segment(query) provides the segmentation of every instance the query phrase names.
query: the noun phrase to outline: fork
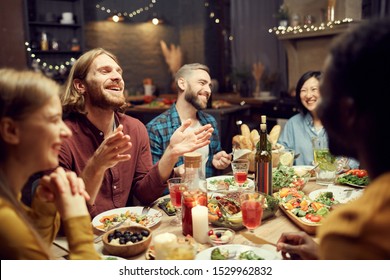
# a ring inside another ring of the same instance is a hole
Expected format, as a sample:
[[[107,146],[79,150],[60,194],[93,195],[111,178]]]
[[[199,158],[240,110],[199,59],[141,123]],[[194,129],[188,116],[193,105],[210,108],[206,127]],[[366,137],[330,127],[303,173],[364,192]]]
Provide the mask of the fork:
[[[144,206],[142,210],[141,215],[147,215],[151,207],[153,207],[158,201],[159,203],[159,199],[158,199],[154,201],[147,206]]]

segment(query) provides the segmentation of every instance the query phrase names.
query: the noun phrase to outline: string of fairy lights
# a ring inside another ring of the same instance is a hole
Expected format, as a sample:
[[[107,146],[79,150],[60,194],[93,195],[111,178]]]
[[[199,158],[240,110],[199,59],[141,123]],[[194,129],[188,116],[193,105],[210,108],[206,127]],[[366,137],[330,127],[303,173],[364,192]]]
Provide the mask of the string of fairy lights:
[[[48,74],[52,73],[51,74],[55,75],[56,73],[51,72],[56,72],[61,75],[66,73],[69,67],[73,65],[77,58],[73,57],[67,60],[57,64],[50,63],[45,61],[34,52],[29,42],[25,42],[25,47],[28,54],[32,61],[32,67],[36,70],[40,70]],[[97,4],[95,8],[110,15],[121,17],[122,16],[126,17],[133,18],[143,13],[151,10],[157,4],[158,0],[150,0],[146,5],[135,9],[132,11],[119,11],[110,7]]]
[[[279,26],[271,28],[268,31],[277,35],[294,34],[301,34],[307,32],[317,32],[331,29],[339,25],[352,22],[353,18],[346,18],[342,20],[332,21],[325,23],[321,23],[318,25],[312,25],[284,26]],[[26,51],[32,60],[33,67],[43,71],[49,71],[66,72],[67,68],[73,65],[76,59],[77,58],[72,57],[68,60],[62,62],[58,64],[52,64],[45,61],[36,55],[32,49],[29,42],[25,42]],[[104,5],[97,4],[95,8],[112,16],[133,18],[145,12],[152,10],[157,4],[158,0],[150,0],[148,3],[141,7],[137,8],[132,11],[120,11],[116,8],[109,7],[108,5],[102,6]],[[218,12],[211,7],[210,0],[204,0],[204,6],[207,11],[208,16],[211,21],[218,25],[223,24]],[[226,35],[231,42],[234,39],[232,35],[227,34],[226,28],[222,28],[224,35]]]
[[[116,9],[111,8],[106,5],[107,6],[103,6],[99,4],[98,3],[95,7],[99,10],[105,12],[109,15],[112,15],[115,19],[115,15],[117,17],[127,17],[131,19],[137,16],[154,8],[157,3],[158,0],[152,0],[144,6],[136,9],[130,12],[126,11],[119,11]]]
[[[307,24],[300,26],[302,25],[294,26],[286,26],[288,27],[282,26],[274,27],[270,29],[269,28],[269,33],[275,33],[276,35],[297,34],[301,34],[307,32],[316,32],[333,29],[336,26],[343,24],[352,22],[354,20],[351,18],[346,18],[342,20],[331,21],[326,23],[322,23],[318,25],[307,25]]]
[[[221,24],[223,24],[222,21],[215,10],[213,10],[208,0],[204,1],[204,5],[207,10],[208,16],[211,21],[218,25]],[[225,27],[222,27],[222,32],[224,36],[227,36],[228,40],[232,41],[234,39],[232,35],[227,33],[229,32],[227,30]]]

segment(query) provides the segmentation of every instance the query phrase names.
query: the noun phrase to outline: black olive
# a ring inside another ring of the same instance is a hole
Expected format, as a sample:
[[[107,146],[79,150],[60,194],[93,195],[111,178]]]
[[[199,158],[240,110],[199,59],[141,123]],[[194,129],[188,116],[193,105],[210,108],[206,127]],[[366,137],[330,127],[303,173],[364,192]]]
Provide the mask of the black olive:
[[[119,239],[119,243],[122,244],[126,244],[126,241],[124,237],[120,237]]]
[[[142,229],[141,234],[146,237],[149,236],[149,232],[147,230],[143,230]]]
[[[138,240],[138,241],[142,241],[143,239],[143,235],[139,233],[137,236]]]
[[[126,241],[127,242],[131,241],[131,235],[124,235],[124,237]]]
[[[222,235],[222,233],[221,232],[216,232],[216,234],[214,234],[218,237],[216,238],[220,238]]]
[[[119,238],[122,237],[122,233],[119,231],[115,230],[114,234],[115,238]]]
[[[138,240],[137,236],[132,235],[130,238],[130,240],[131,242],[136,243]]]

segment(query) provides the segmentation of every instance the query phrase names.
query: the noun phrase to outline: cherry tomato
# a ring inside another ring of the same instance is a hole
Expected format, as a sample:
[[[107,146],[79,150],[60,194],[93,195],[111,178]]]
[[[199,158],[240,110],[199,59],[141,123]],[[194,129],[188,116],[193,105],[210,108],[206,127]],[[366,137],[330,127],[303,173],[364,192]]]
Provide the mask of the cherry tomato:
[[[313,222],[320,222],[321,220],[321,216],[312,215],[310,220]]]
[[[217,210],[216,213],[219,218],[223,217],[222,216],[222,212],[219,210]]]
[[[359,170],[356,175],[360,178],[367,176],[367,171],[363,170]]]
[[[306,219],[311,220],[311,216],[312,218],[313,214],[308,213],[310,214],[306,214],[305,217]]]
[[[209,230],[208,235],[209,236],[213,235],[214,233],[214,231],[213,230]]]
[[[291,205],[295,208],[298,208],[300,205],[301,204],[297,201],[296,201]]]

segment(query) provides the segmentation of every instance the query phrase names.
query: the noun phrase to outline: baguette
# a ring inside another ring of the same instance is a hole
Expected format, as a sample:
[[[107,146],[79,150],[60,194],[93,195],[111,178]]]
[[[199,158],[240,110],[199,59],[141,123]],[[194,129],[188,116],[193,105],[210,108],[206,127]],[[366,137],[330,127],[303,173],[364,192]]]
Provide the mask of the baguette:
[[[279,125],[275,125],[272,129],[269,134],[269,139],[272,145],[275,146],[277,142],[280,135],[281,130],[281,126]]]
[[[244,137],[241,135],[235,135],[232,140],[232,145],[233,149],[241,149],[241,137]]]
[[[243,149],[247,149],[251,150],[253,149],[253,145],[251,140],[249,140],[251,139],[243,136],[241,136],[240,139],[240,148]]]
[[[254,147],[256,147],[256,145],[260,138],[259,133],[256,129],[253,129],[250,134],[251,141]]]
[[[244,124],[242,124],[241,127],[241,135],[248,139],[249,141],[250,139],[250,133],[251,133],[249,128],[248,125]]]

